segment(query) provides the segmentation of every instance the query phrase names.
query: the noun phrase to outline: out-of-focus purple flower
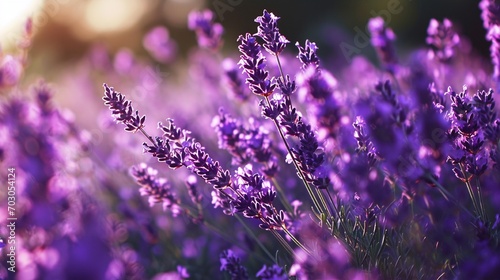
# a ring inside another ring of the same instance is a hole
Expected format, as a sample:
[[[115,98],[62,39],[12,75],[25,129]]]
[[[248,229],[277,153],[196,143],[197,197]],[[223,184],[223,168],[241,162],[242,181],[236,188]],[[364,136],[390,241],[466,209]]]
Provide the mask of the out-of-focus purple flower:
[[[319,228],[314,223],[308,222],[302,226],[299,234],[302,238],[312,249],[313,256],[308,256],[304,251],[297,249],[294,254],[295,262],[291,267],[288,275],[295,276],[299,279],[309,280],[320,279],[371,279],[377,278],[368,272],[357,270],[351,266],[350,258],[343,244],[338,240],[334,238],[330,238],[326,237],[325,232]]]
[[[225,82],[228,86],[233,96],[242,101],[246,101],[249,97],[248,88],[244,85],[243,78],[240,71],[238,69],[237,64],[232,61],[232,60],[227,58],[222,62],[222,66],[224,71],[224,77]]]
[[[289,42],[284,36],[280,34],[279,29],[277,26],[277,23],[280,18],[271,13],[264,9],[263,15],[256,18],[255,22],[259,24],[258,28],[258,32],[253,35],[258,36],[264,40],[264,48],[270,53],[274,55],[279,55]]]
[[[190,277],[190,276],[186,268],[187,267],[184,267],[180,265],[177,266],[177,271],[179,275],[180,278],[182,279],[186,279]]]
[[[500,121],[497,117],[497,114],[495,108],[495,101],[493,97],[493,90],[489,89],[488,91],[479,91],[474,95],[473,100],[474,106],[476,111],[478,115],[478,120],[484,132],[485,138],[491,141],[491,143],[496,144],[500,139]]]
[[[449,19],[445,18],[442,23],[441,23],[435,19],[431,19],[429,26],[427,30],[427,36],[426,41],[427,45],[431,48],[429,52],[429,58],[432,59],[435,57],[442,62],[446,62],[450,60],[454,55],[454,48],[460,43],[460,39],[453,29],[453,24]]]
[[[156,178],[157,170],[147,166],[145,163],[143,163],[137,166],[133,166],[130,171],[132,176],[134,177],[136,181],[142,187],[138,190],[142,196],[148,196],[148,200],[151,207],[157,203],[162,203],[163,208],[165,211],[168,207],[170,209],[175,217],[179,211],[179,201],[174,195],[167,180],[163,178]]]
[[[491,43],[490,52],[494,70],[493,76],[496,81],[500,81],[500,25],[493,25],[489,30],[486,37]]]
[[[229,249],[224,251],[223,252],[220,256],[220,261],[221,265],[220,267],[220,271],[227,271],[232,279],[235,280],[243,280],[248,279],[248,275],[247,270],[241,263],[241,262],[240,258],[236,256],[232,250]]]
[[[122,75],[130,74],[132,72],[133,68],[135,65],[135,59],[134,55],[131,50],[125,48],[120,50],[115,54],[113,65],[116,72]]]
[[[334,76],[326,70],[322,69],[319,72],[315,66],[308,66],[303,73],[298,74],[297,78],[298,90],[300,97],[304,99],[308,97],[318,100],[322,102],[333,97],[333,91],[337,86],[338,83]]]
[[[260,49],[260,45],[257,43],[256,38],[247,33],[245,36],[240,35],[237,41],[239,44],[238,49],[242,54],[240,57],[239,65],[248,76],[246,82],[254,94],[264,96],[270,96],[273,92],[276,86],[274,78],[268,79],[269,73],[265,68],[266,66],[266,60]]]
[[[355,120],[352,124],[354,128],[354,138],[356,139],[358,146],[356,149],[356,152],[366,154],[370,166],[373,166],[377,160],[378,160],[379,156],[368,134],[367,128],[365,123],[362,117],[357,116]]]
[[[143,45],[148,52],[158,61],[163,63],[167,63],[171,61],[175,57],[176,49],[176,44],[171,40],[169,36],[169,32],[167,28],[163,26],[157,26],[152,29],[144,36],[143,41]]]
[[[215,50],[218,49],[222,44],[222,37],[224,30],[221,24],[212,22],[214,21],[214,15],[212,11],[208,10],[202,11],[192,11],[188,16],[188,28],[196,32],[199,47]]]
[[[275,264],[273,266],[269,266],[265,265],[258,271],[256,275],[259,279],[266,280],[285,280],[289,278],[286,274],[285,270],[281,267]]]
[[[314,42],[310,42],[309,40],[306,40],[303,48],[297,41],[296,44],[295,44],[299,51],[299,53],[297,57],[303,65],[302,68],[305,71],[311,65],[318,69],[319,65],[319,59],[316,53],[316,52],[318,48]]]
[[[393,43],[396,37],[393,31],[389,28],[385,26],[385,23],[382,17],[376,17],[369,20],[368,25],[368,29],[371,35],[371,44],[376,50],[380,60],[384,66],[385,70],[393,74],[396,70],[396,67],[398,63]]]
[[[481,17],[483,21],[484,28],[488,30],[489,29],[495,25],[500,25],[500,3],[496,0],[481,0],[479,4],[479,8],[481,9]]]
[[[232,118],[221,109],[218,116],[214,117],[212,124],[218,134],[219,142],[219,148],[228,150],[233,157],[233,164],[245,164],[251,161],[255,161],[263,164],[262,172],[272,178],[278,170],[276,159],[272,151],[272,142],[267,131],[256,124],[254,118],[250,119],[251,127],[245,127],[237,120]]]
[[[0,88],[4,87],[8,87],[16,85],[20,79],[23,71],[23,67],[21,62],[16,58],[10,55],[6,55],[2,58],[0,55]]]

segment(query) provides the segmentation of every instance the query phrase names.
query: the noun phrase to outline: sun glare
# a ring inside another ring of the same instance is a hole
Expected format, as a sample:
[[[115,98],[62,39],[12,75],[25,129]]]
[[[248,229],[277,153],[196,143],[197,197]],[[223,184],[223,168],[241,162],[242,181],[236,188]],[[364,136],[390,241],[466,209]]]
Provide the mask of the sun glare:
[[[12,44],[19,35],[27,19],[28,18],[33,15],[36,10],[40,7],[44,0],[5,0],[0,2],[0,42],[3,46],[5,44],[7,45]]]

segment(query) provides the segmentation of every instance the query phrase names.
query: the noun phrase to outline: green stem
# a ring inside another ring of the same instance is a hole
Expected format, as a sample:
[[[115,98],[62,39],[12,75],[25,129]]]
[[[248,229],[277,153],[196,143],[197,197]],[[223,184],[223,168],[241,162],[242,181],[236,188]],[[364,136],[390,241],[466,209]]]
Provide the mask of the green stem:
[[[233,216],[242,224],[242,225],[247,233],[248,234],[255,240],[257,244],[266,254],[272,261],[276,263],[276,261],[274,257],[267,249],[258,238],[254,233],[237,214]]]
[[[285,249],[290,255],[290,256],[294,257],[294,255],[295,255],[293,250],[290,246],[276,230],[270,230],[275,237]]]
[[[294,235],[284,227],[282,227],[283,231],[287,234],[294,243],[303,250],[309,255],[311,255],[311,254],[310,250],[305,247],[298,239],[296,239]]]
[[[275,178],[274,177],[271,179],[277,191],[279,199],[282,204],[285,208],[288,213],[294,217],[294,212],[293,208],[290,203],[286,198],[286,196],[283,190]]]
[[[288,153],[289,153],[292,159],[292,161],[296,169],[299,174],[300,179],[302,180],[309,194],[318,213],[325,213],[322,210],[312,189],[305,179],[305,175],[299,167],[296,158],[294,157],[290,147],[279,125],[278,121],[275,118],[273,121],[279,133],[281,138],[284,143]],[[271,106],[268,95],[264,98],[269,106]]]
[[[460,162],[459,166],[463,176],[465,178],[465,182],[469,195],[470,196],[473,203],[473,206],[477,215],[482,216],[477,203],[475,195],[469,180],[467,177],[466,171],[465,171],[463,166]]]
[[[478,195],[479,204],[480,206],[480,210],[482,215],[483,221],[484,222],[486,223],[488,220],[488,218],[485,209],[483,201],[482,193],[479,179],[476,175],[476,187]]]

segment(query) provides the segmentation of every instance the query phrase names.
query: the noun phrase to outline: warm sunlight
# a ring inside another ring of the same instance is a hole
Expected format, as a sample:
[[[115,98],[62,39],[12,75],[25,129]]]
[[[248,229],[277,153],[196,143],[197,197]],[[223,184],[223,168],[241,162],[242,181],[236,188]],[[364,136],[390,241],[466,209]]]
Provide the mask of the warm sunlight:
[[[17,37],[21,34],[20,29],[23,28],[25,22],[28,17],[32,16],[35,11],[40,7],[44,0],[5,0],[0,2],[0,42],[2,46],[9,45],[15,43]]]

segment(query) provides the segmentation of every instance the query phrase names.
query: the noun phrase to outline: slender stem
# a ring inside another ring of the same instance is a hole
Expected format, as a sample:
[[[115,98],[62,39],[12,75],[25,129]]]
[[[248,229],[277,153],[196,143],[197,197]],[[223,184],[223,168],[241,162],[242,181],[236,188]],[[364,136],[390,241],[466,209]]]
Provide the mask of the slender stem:
[[[310,250],[305,247],[298,239],[296,239],[294,235],[284,227],[282,227],[283,231],[287,234],[294,243],[303,250],[309,255],[311,255],[311,254]]]
[[[481,215],[482,213],[483,222],[487,222],[488,220],[488,218],[485,209],[483,201],[482,193],[480,184],[479,177],[476,176],[476,190],[477,188],[478,198],[480,207]]]
[[[255,234],[238,215],[234,215],[236,218],[242,225],[247,233],[248,234],[255,240],[257,244],[266,254],[272,261],[276,263],[276,259],[274,257],[262,243]]]
[[[275,237],[285,249],[292,257],[295,255],[293,250],[290,246],[276,230],[272,229],[273,230],[270,230]]]
[[[466,171],[465,171],[463,166],[460,162],[459,166],[463,176],[465,179],[465,183],[469,194],[473,203],[473,206],[477,215],[482,216],[477,203],[475,195],[469,180],[467,177]]]
[[[153,139],[152,136],[151,136],[145,131],[143,127],[140,127],[139,130],[156,148],[156,144]]]
[[[290,215],[294,216],[294,211],[290,203],[287,199],[285,194],[283,190],[275,178],[274,177],[271,179],[277,191],[280,201],[285,208],[288,213],[290,213]]]
[[[318,194],[319,199],[321,202],[323,206],[327,211],[330,217],[331,216],[333,215],[330,208],[327,204],[323,194],[320,189],[315,188],[317,189],[315,189],[317,194]]]
[[[303,182],[308,192],[308,193],[312,200],[314,205],[319,213],[324,213],[321,208],[319,203],[318,202],[316,197],[313,192],[311,187],[308,183],[305,178],[305,175],[301,169],[299,167],[296,158],[294,157],[290,147],[281,129],[277,120],[273,118],[273,121],[279,133],[281,138],[284,143],[288,153],[289,153],[292,159],[292,161],[295,167],[299,174],[299,176]],[[270,101],[268,96],[266,96],[265,99],[269,107],[270,105],[271,107]]]

